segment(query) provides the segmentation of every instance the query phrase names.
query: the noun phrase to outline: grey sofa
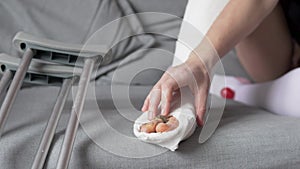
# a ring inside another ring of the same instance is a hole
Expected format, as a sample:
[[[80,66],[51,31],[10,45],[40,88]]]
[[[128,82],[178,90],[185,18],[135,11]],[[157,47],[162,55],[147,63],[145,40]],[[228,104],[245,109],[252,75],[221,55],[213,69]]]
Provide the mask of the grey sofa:
[[[99,68],[99,76],[96,80],[95,94],[98,107],[92,107],[87,99],[83,114],[82,127],[78,132],[69,167],[73,169],[120,168],[208,168],[212,169],[219,168],[237,169],[244,168],[300,168],[300,119],[275,115],[262,109],[247,106],[233,102],[227,102],[222,120],[214,135],[205,144],[198,144],[198,138],[202,128],[198,128],[191,138],[181,143],[178,150],[173,153],[162,148],[135,141],[127,141],[135,138],[132,131],[133,121],[139,114],[138,110],[151,87],[158,79],[166,68],[171,64],[176,40],[171,36],[164,35],[177,35],[180,25],[180,18],[184,13],[186,0],[92,0],[84,1],[58,0],[52,1],[24,0],[5,0],[0,2],[0,20],[1,24],[0,33],[0,51],[15,56],[21,55],[13,48],[11,41],[15,33],[21,30],[41,36],[69,43],[83,43],[95,31],[111,21],[125,15],[142,12],[160,12],[180,17],[160,18],[154,21],[139,17],[138,19],[145,32],[160,32],[161,34],[148,34],[138,40],[127,41],[116,46],[115,55],[115,60],[120,62],[129,57],[136,58],[118,68],[119,74],[115,74],[115,67],[104,69]],[[59,88],[51,86],[33,86],[23,88],[20,92],[10,115],[3,135],[0,141],[0,168],[9,169],[30,168],[39,144],[44,129],[53,107]],[[55,168],[72,104],[72,95],[70,95],[62,116],[44,168]],[[240,65],[234,53],[230,52],[223,60],[225,67],[226,74],[248,77]],[[142,40],[149,38],[153,40],[150,47],[155,49],[141,53],[142,44],[146,42]],[[139,153],[144,151],[152,151],[148,157],[134,157],[135,152]],[[102,120],[94,118],[96,109],[101,110]],[[133,73],[139,71],[133,78],[126,76]],[[88,130],[95,130],[95,135],[91,135]],[[120,133],[123,137],[119,137],[112,132]],[[141,145],[145,146],[144,150],[139,149]]]

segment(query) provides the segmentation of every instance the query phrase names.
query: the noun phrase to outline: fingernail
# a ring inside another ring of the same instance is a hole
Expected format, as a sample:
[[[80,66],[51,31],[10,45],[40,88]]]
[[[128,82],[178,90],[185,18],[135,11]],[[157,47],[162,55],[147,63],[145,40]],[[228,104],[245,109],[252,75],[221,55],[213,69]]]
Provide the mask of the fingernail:
[[[199,127],[203,126],[203,120],[201,119],[197,116],[196,120]]]
[[[141,109],[141,111],[145,111],[145,107],[144,105]]]

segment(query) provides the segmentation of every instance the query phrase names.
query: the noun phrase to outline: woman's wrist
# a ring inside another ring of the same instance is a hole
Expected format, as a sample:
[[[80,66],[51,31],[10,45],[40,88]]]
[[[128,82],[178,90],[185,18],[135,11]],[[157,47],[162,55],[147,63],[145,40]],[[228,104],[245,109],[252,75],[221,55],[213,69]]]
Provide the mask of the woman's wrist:
[[[197,55],[193,52],[192,52],[190,56],[185,63],[187,66],[193,73],[195,75],[203,77],[208,77],[210,73],[211,68],[207,67],[205,61],[202,59]]]
[[[193,69],[197,69],[200,70],[204,73],[205,72],[209,74],[214,66],[220,59],[215,49],[210,45],[205,44],[205,46],[202,42],[197,48],[192,51],[189,57],[185,63]]]

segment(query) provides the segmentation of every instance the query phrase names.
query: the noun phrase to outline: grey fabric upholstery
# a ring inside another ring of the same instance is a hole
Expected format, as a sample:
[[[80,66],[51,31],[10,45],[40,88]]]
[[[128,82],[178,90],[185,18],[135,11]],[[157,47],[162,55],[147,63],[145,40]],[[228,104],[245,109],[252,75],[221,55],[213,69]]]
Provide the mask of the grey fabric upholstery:
[[[299,168],[300,162],[299,158],[300,152],[299,143],[300,139],[300,135],[298,131],[300,123],[300,119],[278,116],[256,108],[252,108],[232,102],[228,102],[222,120],[218,129],[208,142],[201,145],[197,142],[199,135],[200,129],[198,128],[191,138],[181,143],[178,151],[174,152],[169,151],[154,157],[135,159],[118,156],[107,151],[100,147],[91,140],[81,128],[77,136],[69,168],[75,169],[90,168],[206,168]],[[4,169],[25,168],[30,168],[34,156],[47,120],[49,116],[57,94],[59,89],[55,87],[36,87],[22,90],[19,95],[8,121],[5,131],[0,143],[0,164]],[[111,97],[110,86],[103,86],[97,86],[97,100],[101,108],[106,121],[118,132],[133,138],[132,127],[133,122],[125,118],[117,112]],[[73,99],[69,98],[54,139],[54,143],[51,148],[51,153],[47,159],[47,163],[45,168],[54,168],[63,138],[63,134]],[[131,86],[129,91],[132,104],[139,109],[150,87],[135,86]],[[130,142],[116,141],[114,136],[102,129],[98,129],[100,134],[99,137],[103,139],[109,138],[114,147],[133,146]],[[121,85],[116,88],[121,91],[125,90],[126,86]],[[85,107],[85,113],[88,113],[88,103]],[[117,99],[121,99],[125,97],[121,94]],[[131,149],[132,153],[137,150]],[[92,119],[90,123],[94,123]]]
[[[67,43],[83,44],[87,43],[100,44],[105,45],[112,49],[113,64],[102,67],[98,72],[100,76],[116,68],[121,60],[126,57],[127,60],[136,60],[141,58],[131,58],[138,55],[130,55],[141,48],[150,48],[154,43],[154,39],[151,35],[143,34],[143,27],[136,16],[132,15],[129,19],[117,20],[133,12],[131,8],[127,7],[125,11],[119,5],[116,0],[103,0],[99,1],[95,0],[83,1],[78,0],[74,1],[67,0],[49,1],[26,0],[26,1],[13,0],[11,1],[0,1],[0,20],[3,26],[0,32],[1,43],[0,44],[0,51],[14,56],[21,56],[12,45],[12,39],[17,32],[22,31],[32,34],[39,37],[47,38]],[[128,1],[123,1],[121,4],[129,6]]]
[[[129,1],[137,13],[138,12],[154,12],[165,13],[173,15],[180,17],[183,17],[185,9],[186,4],[188,0],[172,0],[174,1],[166,0],[153,0],[149,1],[137,0],[129,0]],[[118,0],[121,1],[123,0]]]
[[[177,152],[168,151],[156,156],[145,158],[129,158],[116,155],[95,143],[87,134],[83,126],[79,129],[75,143],[69,167],[75,169],[103,168],[107,169],[122,168],[204,168],[228,168],[232,169],[249,168],[269,168],[279,169],[284,168],[297,169],[300,165],[300,135],[299,131],[300,119],[278,116],[257,108],[246,106],[232,102],[228,102],[220,126],[208,142],[201,145],[197,142],[201,130],[199,127],[191,138],[181,143]],[[187,0],[128,0],[111,0],[105,1],[91,0],[85,1],[77,0],[73,1],[67,0],[52,1],[48,0],[43,1],[33,0],[5,0],[0,2],[0,19],[1,23],[0,34],[0,51],[15,55],[19,55],[11,45],[11,39],[17,31],[24,30],[45,37],[50,37],[56,40],[75,43],[82,43],[93,30],[109,22],[113,19],[134,12],[162,12],[182,17]],[[140,108],[147,93],[151,89],[151,85],[159,78],[162,72],[157,70],[145,71],[130,79],[131,75],[150,65],[164,70],[171,64],[175,43],[175,39],[169,36],[151,35],[155,40],[153,47],[158,49],[145,52],[131,48],[133,52],[128,51],[128,55],[140,55],[144,57],[132,56],[140,59],[123,66],[119,69],[121,73],[116,75],[116,83],[125,85],[117,85],[115,89],[118,94],[114,101],[112,98],[110,85],[104,85],[110,82],[115,73],[111,72],[98,79],[96,89],[97,100],[105,121],[98,121],[90,117],[89,113],[96,111],[89,105],[88,99],[82,117],[90,120],[91,130],[96,123],[108,124],[118,133],[133,139],[132,126],[133,122],[125,117],[133,119],[138,116],[139,112],[126,111],[131,104],[136,108]],[[20,91],[0,141],[0,168],[9,169],[30,168],[39,144],[42,134],[55,102],[59,87],[43,87],[26,88]],[[66,125],[72,105],[72,97],[70,96],[61,119],[45,165],[46,169],[55,168]],[[174,35],[178,32],[180,23],[178,19],[160,18],[154,20],[147,18],[139,19],[146,32],[154,31],[169,35]],[[109,141],[116,148],[125,148],[130,154],[140,151],[134,148],[135,144],[118,139],[105,128],[98,128],[94,127],[99,134],[99,140]],[[230,52],[223,61],[227,75],[248,76],[241,67],[234,53]],[[164,149],[139,142],[145,145],[145,150],[165,151]],[[130,105],[126,104],[126,92],[130,93]],[[119,111],[116,107],[116,101],[123,103]],[[126,87],[128,83],[132,84],[128,91]],[[119,13],[116,9],[122,9]]]
[[[156,59],[152,52],[146,57],[140,54],[139,50],[146,48],[153,48],[174,52],[176,35],[179,30],[180,22],[179,18],[174,21],[174,17],[182,17],[185,7],[186,1],[177,1],[177,5],[170,8],[170,1],[161,2],[162,5],[158,8],[153,8],[157,2],[148,1],[144,1],[143,8],[141,2],[130,2],[126,0],[103,0],[99,1],[95,0],[82,1],[78,0],[74,1],[66,0],[60,1],[45,1],[29,0],[23,1],[15,0],[9,1],[5,0],[0,3],[0,20],[3,24],[0,33],[0,37],[2,41],[0,45],[0,51],[15,56],[21,56],[13,46],[11,42],[14,35],[19,31],[35,34],[34,35],[68,43],[76,43],[83,44],[87,42],[107,45],[112,48],[114,63],[100,68],[98,72],[98,76],[108,73],[106,76],[101,77],[103,82],[110,84],[113,76],[113,71],[116,67],[121,66],[123,72],[133,73],[137,70],[133,69],[137,65],[144,65],[142,69],[147,69],[137,78],[130,83],[136,84],[154,84],[161,75],[161,71],[153,69],[148,69],[148,67],[154,67],[161,70],[167,69],[171,63],[173,57],[168,56],[160,57],[161,62],[153,62],[149,66],[149,59]],[[170,18],[158,18],[154,21],[151,17],[146,21],[147,17],[142,18],[143,21],[131,14],[135,12],[157,12],[175,15]],[[115,21],[119,18],[130,14],[129,20],[123,21]],[[129,83],[125,79],[116,79],[116,82],[123,83]],[[123,35],[132,34],[135,35],[122,40]],[[165,37],[170,32],[172,32],[173,37]],[[131,7],[137,5],[137,10]],[[95,37],[95,31],[97,36]]]

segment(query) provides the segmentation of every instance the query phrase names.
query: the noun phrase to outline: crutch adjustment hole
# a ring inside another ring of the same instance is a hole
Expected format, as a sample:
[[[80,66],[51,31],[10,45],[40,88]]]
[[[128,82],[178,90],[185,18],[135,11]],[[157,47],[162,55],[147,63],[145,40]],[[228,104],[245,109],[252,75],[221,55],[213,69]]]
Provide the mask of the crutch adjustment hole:
[[[26,43],[22,43],[24,42],[20,43],[20,46],[21,50],[25,50],[26,48]]]
[[[6,66],[5,65],[1,65],[0,67],[2,72],[5,72],[6,68]]]

